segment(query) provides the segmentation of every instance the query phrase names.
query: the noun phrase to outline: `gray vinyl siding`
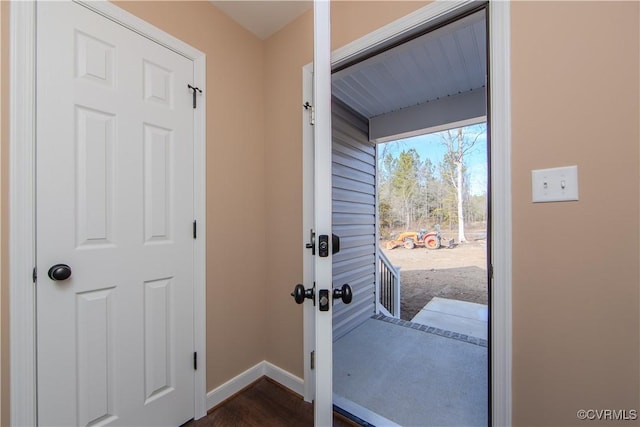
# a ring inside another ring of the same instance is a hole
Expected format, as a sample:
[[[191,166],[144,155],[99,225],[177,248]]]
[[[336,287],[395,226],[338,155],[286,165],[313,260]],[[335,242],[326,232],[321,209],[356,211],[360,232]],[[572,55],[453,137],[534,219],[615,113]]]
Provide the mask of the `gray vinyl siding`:
[[[375,313],[375,263],[376,211],[376,152],[374,144],[368,141],[368,121],[337,102],[332,103],[332,143],[333,233],[339,236],[341,245],[340,252],[333,256],[333,288],[338,288],[347,282],[351,287],[354,295],[351,304],[346,305],[336,299],[333,309],[333,331],[334,341],[359,325]]]

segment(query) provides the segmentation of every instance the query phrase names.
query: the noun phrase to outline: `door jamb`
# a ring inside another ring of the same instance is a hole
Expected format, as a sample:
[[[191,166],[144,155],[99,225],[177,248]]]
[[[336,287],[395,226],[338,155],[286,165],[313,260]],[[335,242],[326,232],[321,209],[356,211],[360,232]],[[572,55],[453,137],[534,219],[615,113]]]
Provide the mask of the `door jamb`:
[[[303,283],[306,289],[314,287],[314,274],[315,270],[314,257],[309,249],[306,249],[306,243],[310,243],[310,232],[314,227],[314,211],[315,207],[313,190],[314,184],[314,148],[313,127],[311,123],[313,112],[302,109],[302,116],[303,142],[302,153],[303,187],[303,243],[301,247],[305,248],[303,255]],[[315,318],[314,307],[312,301],[306,301],[303,305],[303,339],[304,367],[304,400],[310,403],[313,399],[315,394],[315,376],[312,367],[311,354],[315,349]],[[303,93],[302,106],[309,102],[313,107],[313,64],[311,63],[303,67],[302,71]]]
[[[492,247],[493,277],[490,339],[492,343],[491,362],[491,421],[494,426],[511,425],[512,417],[512,267],[511,164],[511,96],[510,51],[510,3],[497,0],[489,2],[488,10],[490,51],[489,56],[490,77],[491,157],[492,207]],[[331,64],[343,63],[363,52],[426,23],[440,18],[470,4],[469,0],[438,0],[349,44],[332,52]],[[305,304],[304,331],[305,401],[313,400],[314,386],[307,383],[313,380],[314,372],[310,368],[310,354],[313,341],[314,324],[306,321],[312,308]],[[303,222],[307,221],[306,212],[313,212],[313,172],[309,173],[305,170],[303,174],[303,211],[305,215]],[[308,271],[306,258],[312,255],[305,250],[303,258],[305,262],[304,273],[306,286],[313,281],[313,271]],[[303,66],[303,85],[308,84],[304,76],[312,69],[312,63]],[[303,147],[309,146],[308,134],[303,132]],[[304,167],[310,163],[306,156],[303,160]],[[309,155],[309,151],[303,148],[303,155]]]
[[[36,2],[13,2],[10,7],[10,62],[9,213],[9,264],[10,372],[10,411],[11,425],[37,425],[36,327],[35,287],[32,275],[35,264],[35,197],[36,87]],[[194,218],[198,223],[200,238],[195,240],[194,259],[194,349],[202,360],[206,360],[206,201],[206,58],[205,54],[109,2],[88,2],[73,0],[89,9],[193,61],[194,65],[193,83],[202,89],[202,100],[194,114]],[[202,363],[195,372],[194,419],[206,416],[206,363]]]

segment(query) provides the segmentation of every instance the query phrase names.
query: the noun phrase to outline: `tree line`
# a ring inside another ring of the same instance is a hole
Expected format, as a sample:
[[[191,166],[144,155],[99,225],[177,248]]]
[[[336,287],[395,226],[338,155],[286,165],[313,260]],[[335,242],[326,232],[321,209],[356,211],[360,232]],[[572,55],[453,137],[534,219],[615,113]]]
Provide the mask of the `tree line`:
[[[465,223],[486,222],[487,202],[486,190],[481,194],[471,194],[470,188],[471,184],[467,163],[469,154],[477,147],[478,140],[485,134],[485,125],[443,131],[437,134],[445,151],[444,157],[437,164],[428,158],[422,159],[417,151],[412,148],[403,150],[397,155],[390,154],[387,143],[380,146],[378,152],[379,218],[381,236],[386,239],[399,230],[433,230],[436,224],[440,224],[442,229],[457,230],[457,241],[461,242],[466,241],[465,230]]]

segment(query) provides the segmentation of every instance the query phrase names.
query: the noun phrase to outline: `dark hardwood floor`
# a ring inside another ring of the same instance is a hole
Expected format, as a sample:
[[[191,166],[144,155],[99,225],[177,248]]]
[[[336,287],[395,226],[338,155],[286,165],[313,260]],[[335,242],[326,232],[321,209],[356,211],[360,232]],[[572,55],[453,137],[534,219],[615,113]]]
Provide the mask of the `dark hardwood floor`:
[[[301,397],[267,378],[263,377],[236,395],[227,400],[217,407],[211,410],[205,418],[187,423],[184,427],[224,427],[229,426],[238,427],[243,426],[267,427],[271,426],[278,427],[290,427],[313,426],[313,405],[304,401]],[[359,425],[334,412],[334,427],[350,427]]]

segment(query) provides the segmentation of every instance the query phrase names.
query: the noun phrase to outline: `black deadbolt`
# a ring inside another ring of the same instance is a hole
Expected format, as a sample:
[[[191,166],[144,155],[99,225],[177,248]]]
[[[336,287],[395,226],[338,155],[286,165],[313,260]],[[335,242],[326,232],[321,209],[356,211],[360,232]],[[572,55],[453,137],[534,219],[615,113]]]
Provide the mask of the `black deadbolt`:
[[[62,281],[66,280],[70,277],[72,273],[71,269],[68,265],[64,264],[57,264],[49,268],[48,275],[51,280],[58,281]]]
[[[340,239],[338,235],[332,234],[332,253],[333,255],[337,254],[340,250]]]
[[[329,253],[329,236],[327,235],[320,235],[319,238],[318,252],[320,257],[328,257]]]
[[[319,238],[318,252],[320,257],[328,257],[329,253],[329,235],[320,235]],[[331,238],[332,254],[338,253],[340,249],[340,239],[338,235],[332,234]]]

